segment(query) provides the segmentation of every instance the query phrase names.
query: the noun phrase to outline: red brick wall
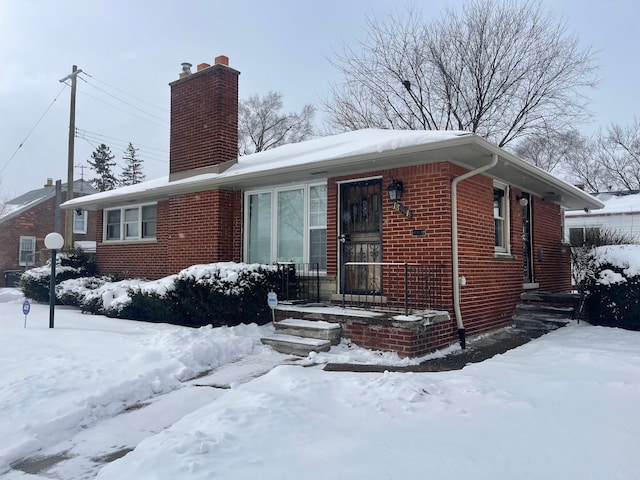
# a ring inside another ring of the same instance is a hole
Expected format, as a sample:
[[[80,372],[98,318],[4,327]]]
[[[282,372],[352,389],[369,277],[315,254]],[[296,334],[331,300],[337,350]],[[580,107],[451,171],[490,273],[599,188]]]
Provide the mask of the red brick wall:
[[[219,190],[213,190],[178,196],[170,198],[170,213],[168,221],[168,246],[169,258],[168,263],[169,271],[174,273],[190,265],[223,261],[240,261],[242,240],[241,235],[242,207],[242,192]]]
[[[162,201],[157,203],[157,226],[156,241],[134,242],[102,242],[104,213],[101,209],[97,216],[97,229],[96,234],[99,239],[96,257],[99,273],[104,274],[114,274],[124,278],[131,277],[137,277],[154,279],[163,277],[169,274],[167,269],[168,257],[167,242],[168,232],[166,220],[169,206],[169,201]]]
[[[373,326],[366,323],[353,321],[343,324],[343,336],[359,346],[374,350],[397,352],[400,357],[419,357],[435,350],[444,348],[450,345],[453,337],[457,334],[451,322],[445,322],[412,328],[401,328],[390,326]]]
[[[155,242],[100,243],[97,258],[100,272],[104,274],[113,273],[125,276],[149,278],[155,279],[175,273],[191,265],[225,261],[240,261],[242,252],[242,215],[241,192],[221,190],[211,190],[176,196],[158,203],[158,213],[157,236]],[[99,232],[102,236],[102,212],[100,212]]]
[[[179,172],[212,165],[231,160],[237,157],[238,147],[238,72],[224,65],[218,64],[186,76],[171,83],[171,121],[170,144],[170,173]]]
[[[461,287],[461,311],[466,330],[471,334],[510,325],[523,286],[522,233],[521,207],[514,197],[521,192],[513,188],[510,193],[510,233],[511,255],[496,255],[494,247],[493,196],[493,179],[482,175],[478,175],[459,183],[458,190],[459,274],[466,278],[467,285]],[[451,180],[467,171],[462,168],[443,162],[435,164],[372,172],[360,178],[382,175],[383,203],[383,262],[398,262],[442,263],[445,267],[443,281],[445,303],[454,323],[451,268]],[[561,241],[559,207],[533,197],[534,239],[534,254],[540,246],[543,251],[542,263],[534,258],[536,278],[542,289],[553,291],[566,291],[570,283],[569,271]],[[337,218],[338,212],[338,180],[358,180],[357,177],[341,177],[328,180],[328,273],[336,275],[338,268]],[[411,210],[413,218],[409,219],[396,210],[387,198],[386,189],[393,177],[404,182],[404,193],[401,203]],[[413,229],[425,229],[426,236],[412,236]]]

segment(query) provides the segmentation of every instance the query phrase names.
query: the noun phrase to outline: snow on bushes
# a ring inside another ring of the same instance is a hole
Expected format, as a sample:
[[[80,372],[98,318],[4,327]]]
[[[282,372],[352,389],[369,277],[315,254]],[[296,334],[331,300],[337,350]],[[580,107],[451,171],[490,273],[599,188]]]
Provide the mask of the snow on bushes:
[[[589,320],[592,324],[621,327],[632,330],[640,330],[640,245],[610,245],[593,248],[593,256],[592,269],[585,277],[585,287],[588,292],[586,303]]]
[[[108,277],[91,277],[75,278],[63,281],[56,287],[56,296],[59,303],[76,306],[86,312],[114,317],[191,326],[211,325],[215,326],[248,323],[264,324],[271,320],[270,310],[266,303],[266,296],[269,291],[277,291],[280,274],[275,266],[229,262],[190,266],[177,274],[151,281],[136,279],[113,281]],[[48,276],[46,276],[47,285],[46,296],[42,298],[30,297],[25,290],[25,296],[40,301],[48,301]],[[35,272],[34,276],[43,274]]]

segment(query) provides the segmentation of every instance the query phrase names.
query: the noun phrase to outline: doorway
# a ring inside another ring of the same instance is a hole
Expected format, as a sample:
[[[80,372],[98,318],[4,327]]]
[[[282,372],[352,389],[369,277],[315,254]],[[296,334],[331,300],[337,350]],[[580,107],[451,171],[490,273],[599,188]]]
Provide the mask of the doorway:
[[[372,179],[361,181],[340,184],[340,207],[339,232],[341,269],[340,278],[341,292],[348,294],[380,294],[382,287],[381,277],[382,265],[372,265],[382,263],[382,179]],[[360,265],[345,265],[350,262],[356,262]]]

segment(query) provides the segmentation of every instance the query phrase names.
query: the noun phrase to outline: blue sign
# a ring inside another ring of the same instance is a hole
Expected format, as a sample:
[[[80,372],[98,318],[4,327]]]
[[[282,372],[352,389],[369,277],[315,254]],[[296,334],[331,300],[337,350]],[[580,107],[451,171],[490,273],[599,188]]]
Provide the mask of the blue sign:
[[[30,310],[30,302],[27,300],[25,300],[22,305],[22,311],[25,316],[29,314]]]

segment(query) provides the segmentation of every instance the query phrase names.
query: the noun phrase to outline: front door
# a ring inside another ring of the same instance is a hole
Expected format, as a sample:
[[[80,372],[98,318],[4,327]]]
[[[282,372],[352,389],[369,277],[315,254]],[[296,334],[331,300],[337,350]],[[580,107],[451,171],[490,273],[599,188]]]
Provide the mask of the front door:
[[[523,249],[523,284],[534,283],[533,270],[532,234],[531,207],[531,199],[529,194],[523,192],[521,195],[521,199],[526,199],[526,202],[521,200],[522,216],[522,227]]]
[[[352,294],[379,294],[381,290],[381,283],[382,239],[382,179],[369,180],[340,184],[340,226],[341,288],[343,293]],[[360,265],[345,265],[350,262],[356,262]]]

